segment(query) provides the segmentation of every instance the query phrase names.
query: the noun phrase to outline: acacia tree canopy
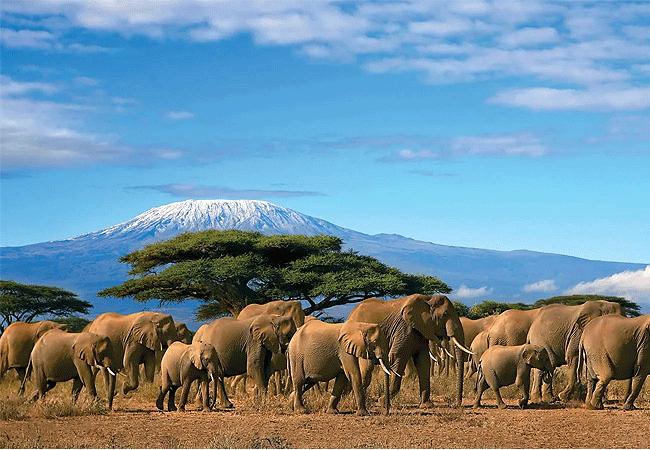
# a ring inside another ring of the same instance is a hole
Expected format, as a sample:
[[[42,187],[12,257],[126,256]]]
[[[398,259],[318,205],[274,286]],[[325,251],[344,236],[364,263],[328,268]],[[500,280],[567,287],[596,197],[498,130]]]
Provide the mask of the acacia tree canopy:
[[[62,317],[74,314],[87,314],[92,306],[89,302],[78,299],[76,294],[56,287],[36,285],[26,285],[10,281],[0,280],[0,332],[4,331],[11,323],[19,321],[30,322],[39,317],[51,316]]]
[[[138,301],[157,300],[161,303],[178,302],[196,298],[202,302],[197,311],[197,320],[207,320],[228,312],[236,314],[249,303],[263,303],[274,300],[299,300],[307,304],[305,312],[309,314],[334,306],[357,302],[365,298],[404,295],[416,292],[427,293],[450,293],[452,288],[433,276],[406,274],[371,257],[360,255],[352,251],[342,251],[342,239],[332,236],[278,235],[267,236],[257,232],[208,230],[194,233],[185,233],[166,241],[150,245],[122,257],[120,261],[131,265],[130,275],[134,277],[121,285],[104,289],[97,295],[122,298],[131,297]]]

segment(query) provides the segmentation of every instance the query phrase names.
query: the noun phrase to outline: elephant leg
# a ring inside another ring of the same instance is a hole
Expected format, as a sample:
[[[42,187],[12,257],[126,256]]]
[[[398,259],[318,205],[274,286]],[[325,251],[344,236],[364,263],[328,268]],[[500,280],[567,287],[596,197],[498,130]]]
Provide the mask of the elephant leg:
[[[430,400],[430,379],[429,375],[431,362],[427,352],[421,352],[414,357],[414,360],[418,375],[419,382],[420,404],[420,408],[429,408],[433,406]],[[447,364],[447,366],[447,372],[449,369]]]
[[[606,376],[599,377],[598,381],[593,392],[591,402],[586,405],[587,409],[604,409],[602,399],[604,391],[611,380],[611,375],[604,375]]]
[[[145,379],[150,383],[154,381],[154,378],[156,366],[156,358],[155,354],[145,356],[144,365]]]
[[[206,375],[205,379],[201,379],[200,382],[199,388],[203,391],[203,394],[205,399],[203,403],[203,411],[210,411],[211,407],[209,399],[209,380]],[[188,391],[189,393],[189,388]]]
[[[73,379],[72,390],[71,392],[73,397],[73,402],[76,402],[83,387],[83,383],[81,379],[77,377]]]
[[[354,361],[350,361],[347,368],[345,363],[344,366],[345,374],[351,385],[357,405],[357,409],[356,416],[363,416],[367,415],[365,390],[361,378],[361,374],[356,357]]]
[[[233,393],[237,393],[237,387],[243,379],[244,391],[246,390],[246,380],[247,376],[246,374],[242,374],[234,377],[230,384],[230,387]]]
[[[370,360],[362,359],[359,362],[360,370],[364,388],[368,389],[367,388],[370,384],[372,377],[372,373],[374,368],[374,364]],[[328,389],[329,381],[325,382],[325,392]]]
[[[219,379],[214,381],[217,383],[217,387],[219,402],[220,407],[225,408],[233,408],[233,405],[228,398],[225,388],[224,384],[223,377],[219,377]]]
[[[165,389],[161,386],[160,390],[159,388],[159,393],[156,402],[156,408],[162,411],[164,410],[164,398],[167,393],[170,389]]]
[[[402,377],[399,377],[393,374],[391,377],[391,385],[390,394],[392,398],[400,391],[401,385]],[[403,375],[405,371],[408,362],[408,358],[400,358],[396,362],[392,364],[391,368],[394,368],[395,372],[401,375]]]
[[[553,393],[552,376],[549,382],[543,380],[542,378],[541,370],[539,373],[539,378],[542,379],[542,398],[544,402],[551,403],[557,400]]]
[[[575,390],[577,382],[578,357],[571,357],[568,362],[568,378],[567,385],[564,390],[560,392],[558,396],[561,401],[565,402],[570,400]]]
[[[25,379],[26,371],[26,367],[19,367],[15,368],[17,375],[18,379],[21,381]]]
[[[635,409],[634,402],[639,394],[646,378],[647,374],[645,375],[638,375],[633,377],[631,385],[631,391],[627,397],[623,406],[623,410],[631,410]]]
[[[122,389],[124,395],[131,391],[136,389],[139,385],[139,381],[138,364],[129,361],[124,367],[126,373],[128,377],[128,381],[124,381]]]
[[[531,370],[532,384],[532,391],[530,396],[534,402],[542,402],[543,397],[542,392],[542,372],[538,369],[534,368]]]
[[[345,375],[344,372],[340,372],[337,376],[331,393],[330,400],[326,413],[338,413],[337,407],[344,390],[348,382],[348,380]]]
[[[304,405],[303,393],[309,388],[305,389],[305,380],[293,378],[293,408],[295,412],[302,413],[306,413],[306,409]]]
[[[171,385],[169,388],[168,409],[168,411],[176,411],[177,409],[176,405],[175,404],[175,396],[178,386]]]
[[[178,407],[180,411],[184,412],[188,397],[190,388],[194,380],[187,378],[182,382],[181,389],[181,394],[180,401]],[[203,393],[203,410],[209,410],[209,399],[206,391],[202,389],[203,387],[203,380],[200,379],[199,386]]]
[[[480,403],[483,392],[489,387],[484,377],[480,371],[477,376],[476,391],[476,395],[474,403],[474,408],[477,408],[481,406]]]
[[[630,395],[632,391],[632,388],[633,378],[631,378],[627,380],[626,390],[624,395],[623,398],[623,404],[625,401]]]
[[[517,379],[516,384],[522,394],[522,398],[518,400],[518,404],[521,409],[525,409],[529,401],[530,379],[530,374],[527,376],[523,376],[519,379]]]
[[[74,362],[79,376],[80,381],[86,388],[89,394],[93,397],[97,397],[97,394],[95,386],[95,378],[92,372],[92,367],[82,361],[78,360]]]
[[[160,411],[164,410],[164,399],[167,394],[170,390],[171,385],[171,381],[168,374],[164,370],[161,376],[162,380],[160,390],[159,388],[159,393],[158,397],[156,401],[156,406]]]

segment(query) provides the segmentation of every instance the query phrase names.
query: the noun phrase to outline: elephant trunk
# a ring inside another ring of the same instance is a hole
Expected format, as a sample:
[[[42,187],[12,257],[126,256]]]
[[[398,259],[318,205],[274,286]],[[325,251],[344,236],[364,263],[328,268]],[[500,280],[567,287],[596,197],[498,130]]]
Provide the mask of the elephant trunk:
[[[462,404],[464,376],[464,352],[462,348],[464,347],[464,332],[459,318],[452,319],[449,319],[446,323],[446,327],[447,335],[453,343],[455,339],[454,347],[455,362],[457,366],[457,387],[456,406],[461,408]]]
[[[457,390],[456,407],[462,407],[463,388],[464,378],[464,369],[463,352],[460,348],[456,347],[455,350],[457,369]]]

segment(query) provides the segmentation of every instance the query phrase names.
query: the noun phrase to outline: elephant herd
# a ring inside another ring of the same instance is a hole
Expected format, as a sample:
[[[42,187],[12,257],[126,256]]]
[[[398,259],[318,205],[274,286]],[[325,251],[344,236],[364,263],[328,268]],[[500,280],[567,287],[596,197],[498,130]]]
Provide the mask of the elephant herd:
[[[292,388],[290,402],[295,412],[307,412],[302,395],[318,383],[334,380],[326,412],[335,413],[343,392],[353,391],[357,415],[366,415],[366,392],[376,366],[382,369],[384,388],[380,401],[388,414],[391,398],[399,391],[408,363],[417,376],[420,407],[430,407],[432,361],[442,363],[445,353],[455,366],[456,380],[455,405],[462,405],[464,379],[477,372],[475,407],[480,406],[481,394],[489,387],[495,391],[499,407],[506,407],[499,394],[499,387],[514,383],[523,391],[519,405],[525,408],[532,383],[532,397],[552,401],[552,373],[555,368],[566,364],[569,368],[568,384],[558,397],[565,402],[573,395],[578,379],[586,379],[588,408],[603,408],[602,393],[611,379],[630,379],[630,384],[623,408],[632,409],[650,368],[650,316],[624,318],[618,303],[590,301],[578,306],[550,305],[527,311],[509,310],[497,316],[476,320],[459,317],[451,301],[444,295],[415,295],[389,300],[369,298],[356,305],[344,323],[326,323],[305,315],[299,301],[279,301],[245,307],[237,317],[223,317],[200,327],[193,337],[185,325],[175,323],[171,316],[147,311],[126,315],[111,312],[101,314],[80,333],[68,333],[63,325],[48,321],[27,324],[20,322],[10,325],[0,337],[0,379],[8,369],[15,369],[22,380],[21,391],[32,373],[36,389],[31,399],[39,399],[58,382],[73,380],[72,392],[75,399],[84,386],[91,396],[96,396],[95,377],[101,371],[107,391],[108,407],[112,409],[118,374],[124,378],[120,390],[124,394],[138,388],[141,368],[146,379],[153,381],[156,368],[160,368],[160,389],[155,404],[162,411],[167,396],[167,410],[185,410],[191,384],[198,379],[198,395],[204,410],[232,407],[223,382],[225,377],[250,378],[264,397],[271,377],[275,373],[277,390],[281,391],[280,372],[287,369],[287,388]],[[177,407],[174,393],[180,388],[181,396]]]

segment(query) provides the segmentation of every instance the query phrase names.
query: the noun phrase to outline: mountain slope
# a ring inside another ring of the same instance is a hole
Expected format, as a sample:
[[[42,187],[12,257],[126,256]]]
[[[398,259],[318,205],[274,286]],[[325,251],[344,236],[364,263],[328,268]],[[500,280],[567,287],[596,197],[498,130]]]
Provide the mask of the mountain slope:
[[[2,247],[0,277],[24,283],[54,285],[77,293],[94,304],[93,315],[110,310],[127,313],[143,309],[144,305],[127,300],[99,299],[94,295],[103,288],[124,282],[127,278],[128,267],[118,262],[119,257],[150,243],[167,239],[187,231],[238,229],[273,234],[335,235],[343,239],[347,248],[375,257],[388,264],[407,272],[435,275],[454,288],[454,298],[469,304],[486,299],[527,302],[557,294],[578,283],[604,277],[627,270],[640,270],[646,266],[641,264],[593,261],[566,256],[520,250],[508,252],[447,246],[414,240],[397,235],[367,235],[266,202],[225,200],[187,200],[154,208],[130,220],[99,231],[83,234],[72,238],[20,247]],[[170,313],[181,320],[193,322],[191,313],[197,302],[189,302],[171,309]],[[543,280],[553,280],[555,292],[526,292],[523,287]],[[337,312],[344,316],[349,310],[349,306]],[[471,294],[484,294],[475,299]],[[158,305],[148,304],[152,309]]]

